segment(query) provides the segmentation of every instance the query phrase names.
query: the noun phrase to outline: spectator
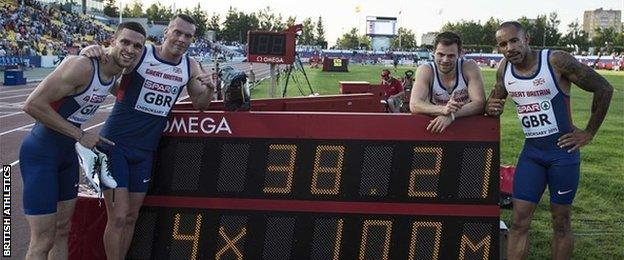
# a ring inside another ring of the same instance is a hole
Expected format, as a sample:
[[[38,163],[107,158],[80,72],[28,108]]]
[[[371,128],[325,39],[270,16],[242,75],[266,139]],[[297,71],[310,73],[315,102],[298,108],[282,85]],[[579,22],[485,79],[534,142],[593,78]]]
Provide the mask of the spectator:
[[[381,83],[384,93],[384,98],[387,103],[389,112],[396,113],[400,112],[401,102],[402,98],[404,94],[403,87],[400,81],[393,77],[388,69],[383,69],[381,75]]]

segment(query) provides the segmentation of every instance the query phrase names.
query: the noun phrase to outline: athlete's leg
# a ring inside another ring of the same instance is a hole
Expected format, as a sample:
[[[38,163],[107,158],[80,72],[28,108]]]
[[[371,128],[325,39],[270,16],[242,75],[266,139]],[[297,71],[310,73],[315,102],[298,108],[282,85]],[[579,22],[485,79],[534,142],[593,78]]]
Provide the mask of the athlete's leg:
[[[50,251],[54,244],[54,240],[56,228],[56,213],[50,213],[52,214],[36,215],[26,215],[26,218],[29,224],[30,230],[30,241],[26,257],[26,259],[46,259],[49,251]]]
[[[132,242],[136,221],[150,182],[151,176],[153,152],[139,149],[135,149],[129,152],[133,160],[130,169],[128,189],[129,193],[129,207],[126,216],[122,246],[123,257],[125,257]]]
[[[56,231],[54,241],[54,245],[48,255],[50,259],[68,259],[68,239],[71,223],[71,218],[74,212],[77,194],[78,194],[79,172],[79,166],[77,156],[67,156],[63,164],[66,165],[65,169],[61,170],[58,176],[59,190],[58,201],[56,205],[57,210]],[[74,147],[70,145],[69,149],[73,154]]]
[[[552,253],[552,259],[571,259],[572,252],[573,248],[574,238],[571,229],[571,223],[570,219],[571,215],[571,205],[564,205],[551,203],[552,222],[553,228]]]
[[[125,216],[127,215],[129,204],[128,186],[129,178],[129,164],[125,155],[119,146],[102,145],[97,148],[107,155],[110,161],[112,174],[118,185],[116,189],[109,189],[103,186],[104,191],[104,195],[107,213],[107,222],[104,234],[103,241],[107,259],[124,259],[121,253],[123,230],[125,223]]]
[[[550,168],[548,172],[549,180],[549,185],[550,195],[553,233],[552,246],[552,259],[570,259],[573,249],[574,239],[571,227],[571,205],[577,191],[580,174],[580,154],[570,154],[566,153],[557,157],[555,162]]]
[[[139,212],[146,194],[147,193],[141,192],[129,192],[129,208],[128,213],[126,216],[126,220],[124,229],[123,233],[122,252],[123,252],[122,256],[126,256],[132,241],[136,222],[137,221]]]
[[[55,147],[47,147],[38,139],[29,134],[24,140],[20,149],[20,166],[23,183],[23,203],[26,219],[30,227],[30,242],[26,255],[26,259],[46,259],[49,251],[53,247],[56,228],[58,192],[59,192],[57,164],[58,165]]]
[[[512,260],[517,259],[527,259],[529,248],[529,233],[531,221],[536,207],[545,189],[547,181],[547,170],[534,159],[539,156],[532,148],[525,145],[518,162],[514,176],[513,185],[513,206],[511,227],[509,235],[508,248],[508,259]]]
[[[522,259],[527,259],[529,248],[529,233],[531,221],[537,204],[530,202],[517,199],[512,199],[513,207],[512,220],[507,250],[509,260]]]
[[[129,200],[128,189],[124,187],[114,189],[114,203],[113,200],[113,189],[108,189],[104,191],[104,195],[108,219],[104,233],[104,243],[106,255],[108,260],[124,259],[124,255],[122,253],[122,249],[123,231],[124,229],[129,206]]]
[[[74,212],[76,199],[75,198],[70,200],[61,201],[57,203],[56,224],[56,229],[53,246],[48,254],[48,259],[68,259],[68,237],[71,225],[71,218]]]

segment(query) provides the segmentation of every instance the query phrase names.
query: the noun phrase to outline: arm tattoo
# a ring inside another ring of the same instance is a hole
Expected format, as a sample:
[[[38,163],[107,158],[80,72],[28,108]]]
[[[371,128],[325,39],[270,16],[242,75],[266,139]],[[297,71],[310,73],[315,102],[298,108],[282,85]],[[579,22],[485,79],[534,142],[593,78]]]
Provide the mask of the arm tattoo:
[[[584,90],[593,93],[593,98],[590,118],[585,130],[592,134],[592,136],[596,134],[605,117],[608,110],[613,92],[613,88],[607,80],[589,67],[579,62],[572,56],[564,52],[553,52],[553,64],[565,78],[579,87]]]

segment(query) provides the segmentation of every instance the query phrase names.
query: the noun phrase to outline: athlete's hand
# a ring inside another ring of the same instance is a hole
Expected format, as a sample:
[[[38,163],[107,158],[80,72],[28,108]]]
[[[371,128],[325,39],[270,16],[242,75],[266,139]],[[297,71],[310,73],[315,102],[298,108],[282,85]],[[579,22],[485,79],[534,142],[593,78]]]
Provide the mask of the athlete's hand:
[[[486,116],[499,116],[502,114],[505,102],[505,99],[501,99],[491,98],[487,100],[486,109]]]
[[[78,142],[82,145],[87,148],[92,149],[99,143],[102,142],[106,143],[110,145],[115,145],[115,143],[101,136],[100,135],[85,131],[79,139]]]
[[[91,45],[82,49],[79,54],[85,56],[89,58],[97,58],[101,59],[104,63],[108,62],[108,55],[106,54],[106,50],[102,47],[98,45]]]
[[[572,147],[566,151],[569,153],[572,152],[587,144],[589,144],[593,138],[592,134],[584,130],[574,127],[573,132],[562,135],[558,140],[557,145],[561,148]]]
[[[462,102],[458,102],[452,98],[447,102],[442,112],[442,114],[447,116],[451,114],[451,113],[455,113],[465,104]]]
[[[453,121],[452,117],[450,116],[449,116],[442,115],[438,116],[432,120],[430,122],[426,129],[432,133],[442,133]]]

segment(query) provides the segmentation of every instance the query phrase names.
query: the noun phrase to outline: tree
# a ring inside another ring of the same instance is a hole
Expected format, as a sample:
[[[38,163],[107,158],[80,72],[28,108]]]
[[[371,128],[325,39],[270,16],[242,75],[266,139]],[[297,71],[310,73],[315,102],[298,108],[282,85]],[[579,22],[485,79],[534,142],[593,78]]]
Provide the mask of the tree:
[[[236,8],[230,7],[224,21],[221,35],[222,35],[221,39],[228,41],[234,41],[242,43],[247,43],[247,32],[250,30],[257,30],[259,27],[259,20],[254,13],[246,14],[243,12],[238,12]]]
[[[312,45],[316,44],[314,32],[315,31],[315,27],[311,19],[312,18],[307,17],[303,22],[303,27],[302,32],[299,38],[299,44],[304,45]]]
[[[209,20],[207,27],[208,30],[212,30],[215,31],[216,36],[214,37],[218,40],[219,39],[221,39],[221,32],[220,19],[220,15],[216,13],[213,12],[212,15]]]
[[[285,27],[283,21],[282,23],[282,18],[281,14],[277,14],[273,13],[273,12],[269,6],[258,11],[257,17],[259,21],[259,29],[269,31],[282,31]]]
[[[336,46],[341,49],[358,49],[359,45],[359,41],[358,30],[357,28],[353,27],[349,32],[344,34],[339,38],[338,38]]]
[[[319,17],[316,26],[316,41],[315,39],[316,45],[322,45],[326,44],[325,31],[322,21],[322,17],[320,15]]]
[[[401,26],[398,30],[398,36],[393,39],[392,38],[391,47],[394,49],[408,49],[406,50],[414,49],[417,47],[415,34],[409,29],[402,27]]]
[[[579,24],[578,20],[576,20],[568,25],[568,30],[567,34],[560,39],[559,45],[564,46],[573,46],[578,51],[587,50],[588,46],[589,48],[588,36],[582,29]]]
[[[486,45],[495,46],[496,42],[495,35],[498,28],[501,23],[501,21],[492,17],[490,17],[490,18],[482,27],[482,33],[481,38],[479,42],[480,45]]]
[[[529,35],[530,39],[530,44],[536,46],[545,46],[545,35],[546,21],[547,19],[545,15],[538,15],[536,19],[529,19],[523,16],[518,21],[523,27]]]
[[[551,12],[548,17],[548,18],[546,22],[544,40],[546,46],[557,46],[561,37],[561,33],[558,31],[558,27],[560,23],[560,21],[557,16],[557,12]]]
[[[613,27],[609,27],[602,29],[598,27],[594,29],[595,34],[592,39],[593,46],[598,47],[605,47],[605,45],[610,44],[614,44],[616,37],[616,32],[614,28]]]
[[[106,16],[113,17],[118,17],[119,15],[119,11],[117,5],[115,4],[115,0],[107,0],[106,4],[103,10],[103,11]]]
[[[165,7],[158,2],[154,3],[145,10],[146,17],[147,17],[149,21],[169,21],[173,16],[173,12],[171,7]]]
[[[443,26],[442,31],[451,31],[457,33],[461,38],[463,44],[479,44],[482,38],[482,27],[479,23],[472,21],[465,21],[461,21],[456,23],[457,24],[448,23]]]
[[[359,43],[359,48],[364,50],[368,50],[372,49],[371,42],[371,38],[368,36],[364,34],[365,35],[360,35],[358,39]]]
[[[295,25],[296,21],[296,16],[289,16],[286,21],[286,22],[285,26],[288,27]]]
[[[189,12],[189,11],[185,9],[185,13],[189,15],[195,20],[196,24],[196,31],[195,36],[199,38],[203,37],[206,31],[207,24],[208,20],[208,16],[205,11],[202,10],[199,2],[193,9],[193,10]]]
[[[145,17],[143,10],[142,2],[137,0],[133,1],[131,6],[126,5],[123,10],[123,16],[129,18],[136,18]]]

